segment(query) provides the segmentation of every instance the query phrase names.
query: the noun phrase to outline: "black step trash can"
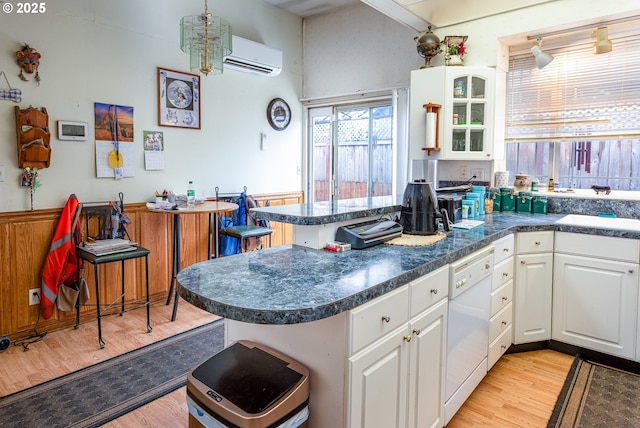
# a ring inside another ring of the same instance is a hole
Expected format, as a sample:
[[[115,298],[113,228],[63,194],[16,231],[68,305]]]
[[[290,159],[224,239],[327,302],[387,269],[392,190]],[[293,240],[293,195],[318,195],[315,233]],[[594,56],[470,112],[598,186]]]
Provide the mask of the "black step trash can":
[[[189,427],[238,428],[306,428],[309,414],[309,374],[308,369],[292,359],[266,346],[247,340],[241,340],[226,348],[191,371],[187,379],[187,401],[189,412]]]

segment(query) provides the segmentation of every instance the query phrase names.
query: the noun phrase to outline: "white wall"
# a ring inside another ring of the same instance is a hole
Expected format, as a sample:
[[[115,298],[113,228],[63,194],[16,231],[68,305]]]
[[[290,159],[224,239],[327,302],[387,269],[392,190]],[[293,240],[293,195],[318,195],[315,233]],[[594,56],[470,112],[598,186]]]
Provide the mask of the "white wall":
[[[364,91],[408,86],[411,70],[419,68],[425,61],[416,54],[415,32],[392,20],[371,7],[362,3],[340,9],[335,12],[312,17],[305,20],[304,27],[304,79],[303,98],[315,98],[347,94]]]
[[[170,189],[185,194],[188,180],[194,180],[198,196],[212,196],[216,185],[227,191],[236,191],[247,185],[250,193],[292,191],[302,189],[298,168],[301,164],[301,108],[298,101],[302,90],[302,20],[260,0],[218,0],[209,3],[209,10],[231,22],[233,33],[283,50],[284,66],[280,76],[270,78],[229,70],[220,75],[201,76],[202,125],[200,130],[160,127],[157,118],[157,66],[189,73],[189,56],[180,50],[179,20],[182,16],[203,13],[203,0],[57,0],[46,2],[46,13],[39,15],[0,14],[0,69],[8,75],[11,85],[22,90],[22,103],[0,100],[0,165],[5,165],[6,181],[0,183],[0,212],[29,210],[29,189],[20,187],[17,159],[14,107],[47,107],[50,119],[52,156],[51,166],[38,174],[42,185],[35,193],[35,209],[62,207],[70,193],[76,193],[81,201],[109,200],[124,192],[126,203],[151,200],[154,190]],[[96,178],[93,118],[94,102],[134,106],[135,136],[134,146],[135,178]],[[145,171],[143,157],[143,129],[164,131],[166,166],[164,171]],[[40,68],[41,84],[20,81],[14,54],[26,42],[42,54]],[[276,132],[266,121],[266,105],[275,97],[283,97],[292,107],[292,123],[286,131]],[[89,122],[90,141],[81,142],[59,141],[55,129],[57,119]],[[260,132],[266,132],[268,137],[267,151],[260,151]],[[2,78],[0,89],[7,89]]]

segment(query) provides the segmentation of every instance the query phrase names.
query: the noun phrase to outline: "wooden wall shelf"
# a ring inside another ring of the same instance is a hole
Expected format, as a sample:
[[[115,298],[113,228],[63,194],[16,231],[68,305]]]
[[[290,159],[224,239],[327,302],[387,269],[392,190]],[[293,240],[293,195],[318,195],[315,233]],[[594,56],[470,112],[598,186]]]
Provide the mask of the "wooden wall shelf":
[[[50,134],[48,124],[49,118],[45,108],[37,109],[30,106],[28,109],[21,109],[17,106],[15,107],[17,144],[18,156],[18,166],[21,168],[48,168],[50,164],[51,151],[50,146]]]

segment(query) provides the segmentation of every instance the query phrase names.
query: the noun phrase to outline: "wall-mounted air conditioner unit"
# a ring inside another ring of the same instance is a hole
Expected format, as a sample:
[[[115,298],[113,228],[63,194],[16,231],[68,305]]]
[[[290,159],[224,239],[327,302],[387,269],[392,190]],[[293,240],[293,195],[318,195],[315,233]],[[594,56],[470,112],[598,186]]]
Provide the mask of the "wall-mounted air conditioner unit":
[[[232,36],[232,53],[224,58],[224,67],[227,68],[267,76],[275,76],[281,73],[283,56],[281,50],[233,35]]]

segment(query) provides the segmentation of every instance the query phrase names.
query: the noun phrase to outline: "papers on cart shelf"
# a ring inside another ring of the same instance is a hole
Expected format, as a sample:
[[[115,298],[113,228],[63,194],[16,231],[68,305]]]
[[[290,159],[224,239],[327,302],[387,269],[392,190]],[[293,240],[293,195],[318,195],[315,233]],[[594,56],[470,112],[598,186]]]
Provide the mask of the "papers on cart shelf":
[[[137,243],[124,239],[108,239],[104,240],[99,240],[83,243],[82,249],[96,255],[103,255],[121,252],[132,251],[137,248]]]
[[[481,225],[485,223],[483,222],[485,221],[465,219],[453,224],[454,229],[455,228],[462,229],[471,229]]]

